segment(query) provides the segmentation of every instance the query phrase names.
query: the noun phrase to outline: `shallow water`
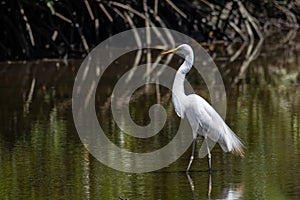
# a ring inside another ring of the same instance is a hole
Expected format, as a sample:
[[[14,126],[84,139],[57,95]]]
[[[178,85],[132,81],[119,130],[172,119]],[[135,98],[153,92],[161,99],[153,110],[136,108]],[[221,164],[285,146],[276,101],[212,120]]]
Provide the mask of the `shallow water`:
[[[213,169],[211,177],[207,171],[207,160],[196,158],[192,166],[189,180],[185,172],[191,151],[191,147],[175,162],[161,170],[138,174],[121,172],[107,167],[90,155],[80,140],[74,126],[71,107],[72,89],[76,73],[81,61],[65,62],[38,62],[1,64],[0,83],[1,98],[0,111],[0,163],[0,199],[156,199],[298,199],[300,195],[300,88],[294,84],[279,85],[269,84],[243,84],[239,86],[227,87],[227,112],[226,121],[245,143],[245,159],[224,152],[217,145],[212,152],[212,163]],[[170,91],[160,87],[159,101],[166,109],[168,117],[165,127],[158,135],[144,140],[129,137],[121,131],[114,122],[110,110],[109,98],[114,84],[122,72],[115,68],[105,73],[96,95],[96,108],[99,122],[109,139],[119,146],[135,152],[149,152],[154,149],[158,149],[167,144],[177,131],[179,120],[173,108],[170,97]],[[157,89],[154,85],[142,88],[135,95],[130,105],[131,116],[138,125],[147,125],[149,121],[148,111],[151,105],[158,102]],[[196,92],[207,97],[206,87],[196,80],[197,76],[193,70],[188,77]],[[267,63],[263,60],[255,62],[268,69]],[[194,186],[194,192],[192,192],[191,182]],[[199,148],[201,141],[199,140],[197,146]]]

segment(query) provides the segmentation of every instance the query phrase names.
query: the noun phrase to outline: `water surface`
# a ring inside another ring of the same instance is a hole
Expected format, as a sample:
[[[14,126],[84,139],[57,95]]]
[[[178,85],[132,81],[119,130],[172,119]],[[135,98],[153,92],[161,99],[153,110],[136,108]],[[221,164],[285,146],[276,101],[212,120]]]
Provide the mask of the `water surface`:
[[[294,82],[288,81],[283,76],[264,78],[265,69],[272,70],[264,58],[259,58],[250,68],[251,80],[245,81],[237,86],[227,86],[227,112],[226,121],[245,143],[246,156],[242,159],[221,151],[217,145],[212,152],[212,161],[213,171],[211,177],[207,172],[207,160],[196,158],[192,166],[190,176],[194,185],[194,194],[185,170],[189,160],[191,149],[170,166],[150,173],[134,174],[116,171],[104,165],[91,156],[79,139],[72,119],[71,103],[73,82],[81,61],[57,62],[37,62],[1,64],[0,81],[1,96],[0,101],[0,124],[0,199],[166,199],[298,199],[300,194],[300,89]],[[165,127],[157,136],[143,140],[130,137],[120,130],[114,122],[110,110],[109,97],[115,83],[126,68],[120,68],[121,63],[105,73],[96,95],[96,108],[99,122],[110,139],[118,146],[137,152],[145,152],[160,148],[168,143],[177,131],[179,120],[173,108],[170,97],[170,91],[160,87],[159,98],[155,84],[140,88],[131,102],[130,109],[133,120],[140,125],[146,125],[149,121],[148,111],[150,106],[158,102],[165,107],[168,117]],[[196,80],[201,77],[192,70],[188,77],[196,92],[206,97],[208,96],[206,88],[201,81]],[[288,69],[287,75],[299,72],[300,63],[295,60]],[[225,82],[230,82],[231,77],[225,76]],[[197,146],[201,143],[199,139]]]

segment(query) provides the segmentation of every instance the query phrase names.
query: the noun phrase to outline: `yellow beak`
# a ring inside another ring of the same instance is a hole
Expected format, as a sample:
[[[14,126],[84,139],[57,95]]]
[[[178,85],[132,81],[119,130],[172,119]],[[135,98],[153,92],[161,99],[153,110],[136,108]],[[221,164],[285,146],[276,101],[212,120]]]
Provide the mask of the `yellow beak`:
[[[167,51],[165,51],[160,54],[164,55],[176,52],[178,49],[179,48],[175,48]]]

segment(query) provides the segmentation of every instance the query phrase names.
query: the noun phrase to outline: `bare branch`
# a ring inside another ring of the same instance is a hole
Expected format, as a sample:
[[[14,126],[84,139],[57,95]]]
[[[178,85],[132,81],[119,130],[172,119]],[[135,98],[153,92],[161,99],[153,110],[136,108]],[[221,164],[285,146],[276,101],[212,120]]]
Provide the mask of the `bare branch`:
[[[187,17],[187,15],[182,11],[170,0],[166,0],[167,3],[175,10],[184,18],[186,19]]]

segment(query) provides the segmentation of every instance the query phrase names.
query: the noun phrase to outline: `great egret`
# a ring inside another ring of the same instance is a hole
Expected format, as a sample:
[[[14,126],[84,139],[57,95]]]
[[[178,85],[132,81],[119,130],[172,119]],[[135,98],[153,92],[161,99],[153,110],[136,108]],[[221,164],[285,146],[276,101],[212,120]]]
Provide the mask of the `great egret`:
[[[216,143],[220,143],[219,144],[224,152],[232,152],[240,156],[244,156],[243,146],[242,142],[235,134],[226,124],[220,116],[208,102],[201,97],[195,94],[185,95],[184,84],[185,77],[192,67],[194,59],[193,49],[188,44],[182,44],[176,48],[168,51],[162,52],[163,55],[175,52],[184,56],[185,60],[176,73],[172,89],[172,99],[177,115],[182,118],[186,116],[191,126],[193,132],[193,136],[192,153],[186,172],[188,173],[194,158],[194,154],[196,139],[198,134],[204,137],[202,145],[199,152],[199,157],[202,158],[208,154],[208,162],[209,172],[211,172],[211,155],[210,151]]]

